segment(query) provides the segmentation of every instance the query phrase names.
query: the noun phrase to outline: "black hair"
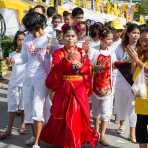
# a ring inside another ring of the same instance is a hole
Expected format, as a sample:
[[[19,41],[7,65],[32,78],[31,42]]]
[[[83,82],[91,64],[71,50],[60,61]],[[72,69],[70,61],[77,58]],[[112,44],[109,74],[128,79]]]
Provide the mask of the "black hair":
[[[142,57],[143,62],[148,59],[147,58],[147,57],[144,56],[144,52],[139,45],[138,51],[136,52],[138,52],[138,56],[141,57],[143,56],[143,59]],[[148,33],[148,25],[144,24],[146,25],[143,25],[143,27],[141,31],[141,34],[146,33]],[[139,44],[140,46],[140,43]]]
[[[56,19],[60,19],[62,22],[62,16],[58,14],[56,16],[55,14],[52,18],[52,22]]]
[[[34,8],[30,8],[27,13],[33,12],[34,10]]]
[[[47,13],[46,12],[46,10],[44,6],[40,5],[36,5],[33,9],[36,10],[34,9],[38,8],[42,9],[43,14]]]
[[[139,26],[141,33],[144,31],[145,31],[146,28],[148,28],[148,25],[147,24],[143,24]]]
[[[91,38],[95,38],[98,34],[100,36],[101,31],[103,28],[103,24],[101,23],[95,23],[92,25],[90,25],[89,30],[89,35]]]
[[[72,25],[68,26],[70,25],[68,25],[62,29],[63,33],[64,34],[68,33],[67,32],[72,30],[76,32],[76,35],[78,31],[77,30],[76,26]]]
[[[17,31],[14,37],[13,41],[13,45],[14,51],[17,47],[17,39],[19,35],[24,35],[25,37],[25,33],[22,31]]]
[[[54,16],[56,13],[56,9],[53,7],[48,7],[47,10],[47,16],[50,17]]]
[[[140,28],[137,24],[133,23],[129,23],[127,26],[126,32],[125,33],[122,39],[122,46],[125,47],[129,44],[129,38],[128,34],[134,30],[137,29],[139,29],[140,32]]]
[[[111,26],[112,21],[108,21],[110,22],[107,22],[103,25],[106,27],[112,30],[112,26],[111,28],[112,24]]]
[[[72,16],[73,18],[77,16],[78,15],[84,15],[84,12],[82,8],[78,7],[77,7],[73,9],[72,12]]]
[[[25,26],[26,30],[29,31],[38,30],[40,28],[44,29],[46,25],[47,20],[45,16],[39,13],[35,12],[31,12],[27,13],[24,17],[22,21],[24,26]]]
[[[127,22],[125,26],[127,27],[133,23],[131,22]]]
[[[144,29],[143,27],[143,31],[142,29],[141,33],[145,33],[143,32],[148,33],[148,25],[146,25]]]
[[[102,29],[100,33],[100,37],[101,39],[105,39],[109,34],[112,34],[112,30],[110,28],[106,27],[102,28]]]
[[[71,15],[71,13],[67,11],[64,11],[63,13],[63,17],[67,17],[67,16]]]

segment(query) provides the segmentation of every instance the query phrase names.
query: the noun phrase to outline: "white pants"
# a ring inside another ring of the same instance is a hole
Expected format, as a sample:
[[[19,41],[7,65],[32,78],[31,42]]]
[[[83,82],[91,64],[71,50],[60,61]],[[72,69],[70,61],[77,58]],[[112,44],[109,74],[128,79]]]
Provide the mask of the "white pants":
[[[8,85],[8,112],[16,112],[18,109],[23,110],[24,110],[23,94],[23,88],[18,86],[14,86]]]
[[[117,119],[120,120],[126,120],[127,116],[129,120],[130,127],[135,127],[136,125],[136,115],[134,111],[134,103],[133,105],[134,97],[132,93],[131,88],[131,87],[128,83],[124,78],[122,75],[121,75],[117,76],[115,91],[115,95],[114,108],[114,112],[117,116]]]
[[[50,95],[48,95],[45,101],[44,107],[44,111],[42,112],[44,112],[44,116],[45,124],[47,123],[49,119],[51,114],[50,110],[52,105],[52,102],[49,96]]]
[[[92,112],[94,117],[99,117],[101,121],[102,120],[105,121],[109,121],[111,117],[112,113],[113,105],[113,95],[105,96],[105,97],[106,98],[102,99],[103,97],[100,97],[100,98],[93,94],[92,97]]]
[[[25,123],[33,123],[33,120],[39,121],[43,121],[44,123],[44,108],[45,100],[47,97],[47,90],[45,86],[45,79],[40,79],[26,78],[25,82],[24,83],[23,95],[24,97],[24,105],[25,119]]]

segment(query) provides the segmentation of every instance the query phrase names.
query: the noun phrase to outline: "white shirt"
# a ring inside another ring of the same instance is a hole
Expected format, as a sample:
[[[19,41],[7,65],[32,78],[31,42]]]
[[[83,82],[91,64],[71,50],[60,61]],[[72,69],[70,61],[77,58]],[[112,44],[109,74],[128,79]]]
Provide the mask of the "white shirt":
[[[24,78],[25,74],[25,64],[12,64],[12,70],[10,79],[9,84],[9,85],[14,86],[18,86],[22,87],[23,85]],[[13,52],[8,56],[11,58],[15,59],[16,60],[20,58],[21,57],[21,53],[18,53],[14,51],[15,52]]]
[[[91,55],[89,57],[91,61],[92,64],[95,65],[97,61],[97,59],[100,53],[101,54],[106,55],[106,56],[111,55],[111,61],[114,62],[116,61],[116,56],[111,53],[110,49],[108,50],[98,50],[100,49],[96,50],[98,49],[95,49],[91,50],[91,51],[89,55]]]
[[[25,40],[21,53],[21,57],[15,60],[16,65],[17,64],[22,63],[26,63],[26,70],[25,75],[29,77],[44,78],[45,78],[50,68],[50,55],[48,55],[47,51],[48,39],[49,39],[47,34],[45,33],[43,36],[38,38],[34,38],[34,37],[29,35],[27,39],[26,37]]]
[[[100,41],[96,41],[90,40],[90,48],[99,49],[100,47]]]
[[[48,35],[49,33],[49,37],[51,35],[52,37],[52,32],[54,31],[53,26],[50,20],[48,20],[47,23],[47,28],[46,26],[45,31]]]
[[[120,39],[112,43],[112,45],[110,47],[111,53],[115,54],[115,53],[117,49],[120,45],[122,40]]]
[[[120,56],[116,53],[119,51],[120,52],[119,50],[121,49],[121,44],[122,40],[120,39],[117,41],[113,42],[111,46],[110,47],[111,53],[115,58],[115,59],[119,60],[117,56]],[[113,72],[113,81],[115,84],[117,74],[119,73],[118,70],[119,69],[114,69]]]

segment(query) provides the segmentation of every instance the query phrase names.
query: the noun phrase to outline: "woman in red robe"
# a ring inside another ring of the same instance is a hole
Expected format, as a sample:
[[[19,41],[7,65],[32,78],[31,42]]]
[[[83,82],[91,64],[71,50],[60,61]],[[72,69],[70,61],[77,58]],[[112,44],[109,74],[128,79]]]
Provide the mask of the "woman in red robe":
[[[90,113],[88,100],[88,96],[91,91],[91,67],[89,59],[85,56],[82,49],[76,47],[76,43],[77,37],[76,32],[76,28],[72,26],[67,26],[63,31],[64,33],[65,47],[56,51],[53,55],[53,66],[48,76],[46,81],[46,85],[50,92],[50,94],[54,94],[52,98],[51,116],[48,122],[45,126],[43,130],[41,135],[41,139],[47,143],[54,144],[61,148],[81,148],[81,144],[88,143],[93,147],[95,147],[97,143],[98,139],[98,135],[96,131],[90,127]]]

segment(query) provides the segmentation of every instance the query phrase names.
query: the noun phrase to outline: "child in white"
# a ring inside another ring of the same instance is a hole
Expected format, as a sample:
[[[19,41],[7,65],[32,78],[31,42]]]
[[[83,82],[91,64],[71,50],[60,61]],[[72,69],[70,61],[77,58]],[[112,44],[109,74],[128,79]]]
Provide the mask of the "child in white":
[[[23,89],[23,85],[25,73],[25,64],[12,64],[12,71],[10,79],[8,86],[8,112],[16,112],[18,109],[23,110],[24,110],[23,95],[22,91]],[[21,57],[21,53],[19,52],[13,51],[15,52],[13,52],[8,56],[16,60]]]
[[[22,133],[22,135],[25,131],[24,116],[24,110],[23,93],[23,85],[25,68],[25,64],[12,64],[12,71],[10,79],[8,86],[8,107],[9,119],[7,131],[0,137],[0,139],[4,139],[11,135],[12,128],[15,116],[15,113],[19,110],[17,109],[21,110],[21,126],[20,133]],[[21,56],[20,50],[24,41],[25,34],[23,33],[25,32],[18,31],[15,36],[14,41],[14,43],[15,51],[10,54],[9,57],[14,59],[16,60],[20,58]]]
[[[105,135],[107,127],[108,127],[108,123],[111,117],[112,113],[113,103],[112,84],[112,68],[113,58],[108,48],[112,42],[113,36],[112,32],[107,28],[106,28],[102,30],[100,42],[100,49],[97,49],[92,60],[93,68],[94,66],[93,85],[92,105],[92,107],[93,115],[96,129],[99,130],[99,119],[101,122],[101,128],[100,126],[101,132],[101,136],[100,141],[103,145],[107,146],[108,144],[106,141]]]

